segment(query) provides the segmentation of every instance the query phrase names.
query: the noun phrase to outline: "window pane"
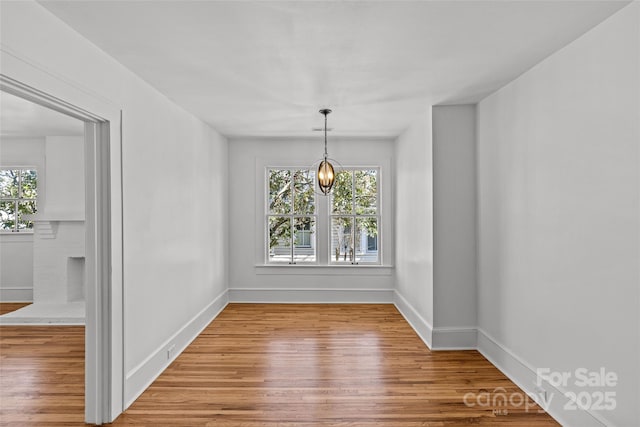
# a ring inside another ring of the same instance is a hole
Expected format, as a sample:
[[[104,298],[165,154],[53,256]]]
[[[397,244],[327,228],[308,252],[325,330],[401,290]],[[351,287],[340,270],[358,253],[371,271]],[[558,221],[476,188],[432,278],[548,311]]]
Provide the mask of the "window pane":
[[[0,197],[5,198],[19,198],[19,170],[0,170]]]
[[[16,210],[16,202],[2,201],[0,204],[0,218],[1,222],[0,225],[0,229],[5,230],[13,230],[15,226]]]
[[[365,217],[363,218],[357,218],[356,223],[355,238],[356,242],[355,246],[356,250],[355,252],[356,262],[378,262],[378,241],[378,223],[376,217]]]
[[[23,215],[31,215],[36,213],[36,200],[29,200],[23,201],[18,203],[18,229],[33,229],[33,222],[24,218]]]
[[[355,203],[356,214],[360,215],[367,214],[377,214],[377,170],[358,170],[354,171],[355,177],[356,198]]]
[[[21,170],[21,179],[22,189],[21,198],[34,199],[37,197],[37,174],[35,170]]]
[[[377,213],[377,197],[356,197],[356,209],[355,213],[358,215],[368,215]]]
[[[353,219],[350,217],[332,217],[331,222],[331,262],[352,262],[354,257],[353,249],[353,235],[352,237]]]
[[[307,170],[296,170],[294,173],[294,185],[295,189],[294,194],[294,214],[314,214],[315,212],[314,185],[315,187],[315,172]]]
[[[336,213],[351,214],[353,211],[353,190],[352,171],[341,171],[336,174],[336,180],[331,193],[332,213]]]
[[[288,170],[283,170],[269,169],[269,213],[280,214],[291,214],[291,172]]]
[[[294,218],[294,262],[315,262],[316,258],[315,249],[315,219],[311,217]]]
[[[289,263],[291,260],[291,219],[288,217],[282,217],[270,216],[268,220],[269,226],[269,262],[284,262]]]

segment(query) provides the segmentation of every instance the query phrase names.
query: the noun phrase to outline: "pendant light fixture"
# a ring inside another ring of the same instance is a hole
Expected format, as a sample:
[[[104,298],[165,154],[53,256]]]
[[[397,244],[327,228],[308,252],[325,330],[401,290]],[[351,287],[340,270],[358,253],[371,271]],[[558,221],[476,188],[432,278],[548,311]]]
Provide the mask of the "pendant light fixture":
[[[335,173],[333,165],[328,161],[327,144],[327,115],[333,111],[329,109],[323,109],[318,112],[324,115],[324,158],[320,163],[318,169],[318,182],[320,190],[324,195],[328,195],[333,187],[335,180]]]

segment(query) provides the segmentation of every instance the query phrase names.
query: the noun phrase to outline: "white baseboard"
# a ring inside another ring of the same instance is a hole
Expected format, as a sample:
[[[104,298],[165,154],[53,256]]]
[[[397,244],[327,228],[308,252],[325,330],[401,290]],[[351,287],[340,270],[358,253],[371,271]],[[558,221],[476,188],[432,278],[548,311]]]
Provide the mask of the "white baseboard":
[[[159,347],[148,357],[141,363],[126,374],[124,390],[124,406],[123,411],[127,409],[157,378],[184,350],[228,304],[228,293],[226,289],[206,307]],[[175,346],[171,358],[168,358],[168,350],[171,346]]]
[[[394,289],[328,289],[314,288],[312,289],[300,288],[229,288],[229,302],[244,303],[389,303],[393,303],[393,299]]]
[[[432,350],[475,350],[477,347],[477,328],[473,327],[434,327],[432,331],[432,342],[433,346]]]
[[[546,412],[564,426],[594,427],[613,426],[613,424],[593,412],[581,409],[571,410],[564,409],[570,401],[566,396],[566,391],[559,387],[555,387],[546,381],[542,381],[542,388],[546,393],[546,400],[536,393],[537,369],[519,357],[483,330],[478,328],[477,335],[477,350],[527,394],[535,398],[541,405]]]
[[[441,350],[469,350],[476,349],[495,366],[535,401],[539,402],[545,411],[564,426],[595,427],[612,426],[615,425],[594,412],[581,409],[571,410],[565,408],[571,402],[566,395],[567,391],[554,386],[546,381],[542,383],[542,388],[546,393],[546,398],[536,390],[537,370],[520,358],[481,329],[473,327],[434,327],[420,315],[417,311],[399,292],[395,291],[394,303],[396,307],[429,349],[434,351]]]
[[[394,292],[394,304],[401,314],[414,330],[421,339],[427,346],[430,350],[432,347],[432,338],[433,328],[431,324],[423,318],[407,300],[397,291]]]
[[[0,302],[33,302],[33,286],[3,286],[0,290]]]

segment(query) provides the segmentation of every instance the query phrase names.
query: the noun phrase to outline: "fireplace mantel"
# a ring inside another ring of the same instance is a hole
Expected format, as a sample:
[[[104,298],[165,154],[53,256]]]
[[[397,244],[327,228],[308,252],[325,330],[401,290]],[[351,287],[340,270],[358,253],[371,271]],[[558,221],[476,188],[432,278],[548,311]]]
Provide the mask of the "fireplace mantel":
[[[84,222],[85,218],[84,213],[78,212],[71,212],[67,213],[61,212],[57,212],[53,213],[41,213],[33,215],[25,215],[25,219],[30,220],[34,222],[34,231],[37,236],[44,239],[55,239],[58,228],[60,222]]]

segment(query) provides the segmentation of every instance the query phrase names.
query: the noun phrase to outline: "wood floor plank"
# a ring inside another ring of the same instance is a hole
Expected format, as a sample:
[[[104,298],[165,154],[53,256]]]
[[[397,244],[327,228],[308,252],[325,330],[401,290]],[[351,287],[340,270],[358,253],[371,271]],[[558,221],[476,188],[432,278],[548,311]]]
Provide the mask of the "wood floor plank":
[[[469,406],[465,404],[465,395],[505,393],[508,397],[526,395],[476,351],[430,352],[392,305],[328,305],[230,304],[113,425],[118,426],[184,426],[285,427],[326,426],[395,427],[484,425],[489,426],[558,426],[548,414],[538,412],[539,407],[518,405]],[[1,399],[0,423],[22,426],[61,425],[69,426],[82,425],[83,359],[83,327],[32,327],[27,335],[17,327],[1,326],[0,330],[1,378]]]

